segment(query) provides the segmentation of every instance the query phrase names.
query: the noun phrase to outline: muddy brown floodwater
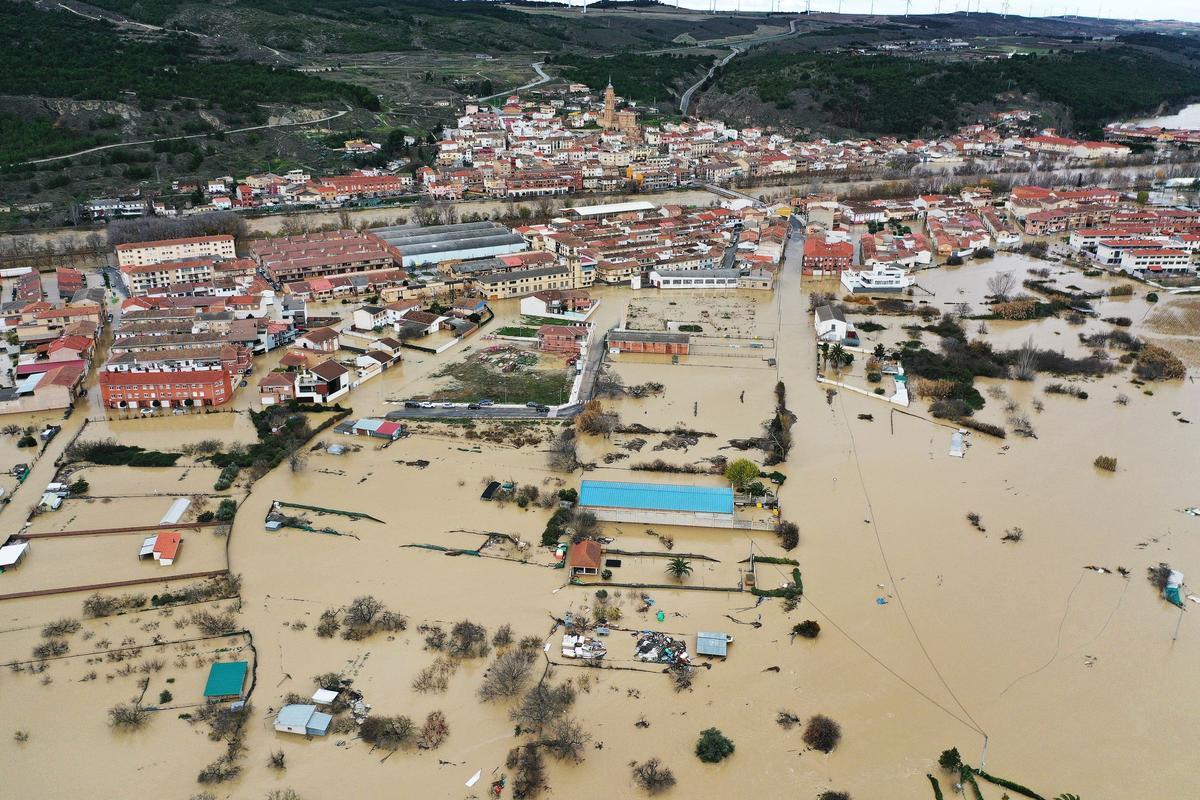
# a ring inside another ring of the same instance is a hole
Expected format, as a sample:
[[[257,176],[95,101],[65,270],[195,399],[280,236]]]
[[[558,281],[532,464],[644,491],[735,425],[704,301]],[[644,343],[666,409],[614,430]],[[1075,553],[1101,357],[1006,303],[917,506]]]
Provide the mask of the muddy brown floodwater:
[[[593,737],[581,763],[547,760],[551,796],[642,798],[627,765],[656,756],[675,772],[679,797],[812,797],[829,788],[858,798],[930,798],[927,771],[950,783],[935,761],[941,750],[956,745],[968,762],[988,769],[1048,796],[1071,791],[1087,798],[1196,794],[1197,784],[1187,733],[1200,711],[1200,627],[1163,600],[1145,579],[1146,566],[1164,560],[1189,575],[1200,575],[1200,520],[1180,511],[1200,504],[1198,432],[1200,393],[1192,379],[1135,387],[1127,370],[1084,382],[1089,400],[1044,393],[1049,375],[1027,383],[997,381],[1018,413],[1028,414],[1038,438],[970,436],[966,459],[949,458],[950,432],[918,402],[901,415],[876,398],[818,387],[808,294],[827,285],[802,283],[791,253],[775,295],[709,299],[709,308],[741,308],[736,335],[756,338],[752,354],[722,346],[720,330],[698,355],[679,359],[615,355],[610,364],[628,385],[661,382],[662,394],[606,402],[628,424],[713,432],[685,449],[656,449],[665,435],[623,433],[582,441],[580,457],[597,465],[586,477],[721,484],[721,478],[628,471],[632,464],[657,458],[678,466],[738,455],[727,440],[760,435],[780,379],[797,420],[781,498],[784,517],[798,523],[805,596],[794,612],[746,593],[651,589],[660,622],[627,591],[610,601],[622,609],[621,627],[671,632],[690,641],[698,629],[733,634],[728,658],[698,671],[692,690],[677,694],[658,670],[633,660],[631,633],[614,629],[605,665],[624,669],[590,669],[569,661],[549,668],[552,681],[573,681],[580,693],[572,713]],[[255,798],[289,786],[303,798],[362,797],[483,797],[504,768],[505,754],[518,743],[507,702],[481,703],[476,694],[489,659],[464,659],[442,693],[414,693],[413,677],[436,660],[417,625],[451,626],[462,618],[550,641],[549,660],[563,663],[550,617],[591,612],[593,589],[571,585],[537,544],[550,511],[478,499],[487,478],[535,485],[544,493],[577,486],[582,475],[549,471],[543,445],[514,446],[469,437],[462,426],[431,426],[382,450],[373,439],[341,457],[313,451],[301,472],[280,466],[247,490],[239,483],[226,493],[242,501],[228,544],[228,566],[243,578],[238,626],[253,635],[203,639],[186,606],[84,620],[66,657],[0,674],[0,750],[6,796],[123,798],[131,792],[180,800],[202,790],[196,774],[225,749],[179,715],[194,712],[210,661],[249,658],[257,673],[240,777],[211,789],[217,797]],[[349,733],[307,739],[273,731],[271,721],[287,693],[311,694],[312,675],[343,671],[377,714],[446,713],[451,735],[437,751],[405,750],[386,758]],[[201,492],[215,470],[185,461],[172,470],[85,468],[102,500],[78,501],[34,522],[39,530],[155,523],[176,491]],[[194,531],[173,568],[136,561],[129,536],[40,545],[12,577],[25,587],[212,568],[227,544],[217,532]],[[734,587],[749,553],[785,556],[770,532],[607,524],[617,549],[666,553],[657,534],[673,536],[675,552],[702,553],[686,586]],[[249,442],[255,435],[244,414],[97,422],[89,433],[167,449],[211,437]],[[80,616],[81,593],[0,602],[0,661],[28,661],[45,622]],[[434,372],[485,344],[477,340],[438,356],[419,354],[349,396],[357,416],[386,413],[397,399],[430,390]],[[355,641],[317,638],[320,613],[368,593],[409,618],[408,630]],[[980,303],[990,273],[1043,264],[1002,255],[993,261],[920,274],[930,304]],[[1000,349],[1026,341],[1080,355],[1077,334],[1108,326],[1050,321],[988,324],[986,339]],[[383,522],[305,513],[314,524],[346,535],[264,530],[263,519],[274,499],[365,512]],[[775,724],[781,709],[805,718],[822,712],[842,724],[843,741],[828,755],[806,750],[799,731]],[[148,677],[147,701],[173,694],[142,731],[120,734],[107,726],[106,708],[141,694],[138,677]],[[631,299],[644,322],[671,315],[659,296],[606,288],[595,322],[605,328],[621,319]],[[517,536],[534,547],[498,558],[447,555],[408,543],[472,549],[491,531]],[[1198,330],[1157,334],[1142,323],[1152,307],[1139,297],[1100,301],[1101,316],[1129,315],[1136,335],[1194,337]],[[700,730],[716,726],[736,743],[736,753],[719,765],[702,764],[692,752]],[[618,579],[669,584],[659,557],[625,558]],[[15,532],[39,485],[21,488],[0,518]],[[900,318],[880,318],[889,328],[867,337],[867,346],[906,339]],[[124,642],[143,647],[129,670],[106,654]],[[788,567],[759,564],[760,586],[781,587]],[[822,625],[817,640],[790,639],[791,626],[809,618]],[[1089,290],[1115,283],[1074,273],[1057,279]],[[1003,424],[1005,400],[990,398],[979,418]],[[499,303],[497,325],[518,319],[515,303]],[[679,293],[666,300],[704,308],[705,296]],[[1101,453],[1119,459],[1115,474],[1092,466]],[[286,771],[267,766],[275,749],[286,753]],[[1020,527],[1023,541],[1003,542],[1005,530]],[[237,408],[251,407],[253,389],[239,393]],[[44,460],[34,478],[44,483],[53,472]],[[968,511],[981,515],[983,533],[966,522]],[[463,784],[477,769],[485,776],[472,790]],[[1182,299],[1163,296],[1157,313]],[[234,608],[228,599],[200,607]]]

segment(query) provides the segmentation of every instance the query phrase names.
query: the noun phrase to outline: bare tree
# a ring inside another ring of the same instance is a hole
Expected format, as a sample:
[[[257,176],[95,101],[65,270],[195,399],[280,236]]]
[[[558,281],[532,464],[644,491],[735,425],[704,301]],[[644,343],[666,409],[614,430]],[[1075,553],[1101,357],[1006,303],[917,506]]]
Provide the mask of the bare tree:
[[[626,390],[623,380],[616,372],[606,366],[597,375],[594,386],[594,394],[598,397],[618,397],[624,394]]]
[[[548,465],[552,470],[560,472],[573,472],[579,465],[577,456],[575,431],[571,428],[565,428],[551,441],[548,459]]]
[[[444,714],[439,709],[429,713],[417,736],[416,745],[421,749],[435,749],[441,745],[449,735],[449,727]]]
[[[529,680],[533,665],[537,658],[537,652],[521,648],[512,648],[499,655],[487,672],[479,691],[480,698],[486,701],[495,699],[515,696],[522,691]]]
[[[989,277],[987,283],[988,291],[990,295],[999,300],[1003,301],[1008,299],[1016,285],[1016,279],[1012,271],[997,273]]]
[[[371,625],[379,614],[385,610],[384,603],[369,595],[356,598],[348,607],[346,613],[346,621],[348,625],[363,626]]]
[[[1013,372],[1015,379],[1023,381],[1029,381],[1033,379],[1036,373],[1038,362],[1038,351],[1031,336],[1026,341],[1016,353],[1013,365]]]
[[[394,751],[405,745],[413,739],[416,729],[411,719],[405,716],[388,717],[384,716],[368,716],[359,729],[361,738],[368,743],[386,750]]]
[[[124,730],[137,730],[144,726],[149,718],[149,711],[139,703],[118,704],[108,710],[109,722],[110,726]]]
[[[663,766],[658,758],[651,758],[642,763],[634,763],[632,767],[634,782],[650,794],[658,794],[675,786],[676,780],[671,770],[667,767]]]
[[[591,735],[584,730],[579,722],[573,718],[565,717],[559,717],[551,722],[547,728],[544,736],[539,740],[538,744],[545,748],[553,756],[561,760],[571,760],[577,762],[583,761],[586,746],[591,740]]]
[[[453,658],[474,658],[486,656],[490,648],[486,628],[467,619],[455,624],[450,633],[447,651]]]
[[[511,712],[511,718],[523,728],[529,730],[541,731],[552,721],[564,715],[574,703],[576,696],[574,688],[567,684],[552,686],[544,682],[539,682],[526,693],[518,707]]]

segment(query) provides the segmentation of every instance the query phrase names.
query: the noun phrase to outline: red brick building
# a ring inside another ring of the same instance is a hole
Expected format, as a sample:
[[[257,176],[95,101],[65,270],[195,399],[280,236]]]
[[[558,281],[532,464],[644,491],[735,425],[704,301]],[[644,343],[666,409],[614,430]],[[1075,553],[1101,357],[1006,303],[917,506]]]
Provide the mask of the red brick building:
[[[99,383],[103,405],[113,408],[181,407],[222,405],[233,398],[234,371],[222,361],[220,352],[208,352],[197,350],[126,353],[109,360],[100,372]]]
[[[840,275],[842,271],[851,268],[855,248],[848,242],[829,242],[821,235],[812,235],[805,240],[802,267],[802,275]]]
[[[675,355],[687,355],[690,351],[690,336],[685,333],[676,333],[649,331],[612,330],[607,337],[607,345],[610,351]]]
[[[587,338],[587,329],[581,326],[547,325],[540,327],[537,332],[540,351],[553,352],[571,353],[578,352]]]

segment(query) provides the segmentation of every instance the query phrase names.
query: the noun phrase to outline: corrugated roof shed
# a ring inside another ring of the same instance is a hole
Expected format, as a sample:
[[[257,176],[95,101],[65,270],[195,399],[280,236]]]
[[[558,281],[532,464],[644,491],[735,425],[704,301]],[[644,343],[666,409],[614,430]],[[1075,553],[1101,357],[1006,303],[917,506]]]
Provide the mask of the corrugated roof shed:
[[[587,506],[644,510],[698,512],[732,514],[734,509],[732,489],[727,487],[709,487],[645,483],[597,481],[586,480],[581,483],[580,505]]]
[[[722,632],[701,631],[697,632],[697,641],[696,652],[700,655],[723,657],[727,655],[729,636]]]

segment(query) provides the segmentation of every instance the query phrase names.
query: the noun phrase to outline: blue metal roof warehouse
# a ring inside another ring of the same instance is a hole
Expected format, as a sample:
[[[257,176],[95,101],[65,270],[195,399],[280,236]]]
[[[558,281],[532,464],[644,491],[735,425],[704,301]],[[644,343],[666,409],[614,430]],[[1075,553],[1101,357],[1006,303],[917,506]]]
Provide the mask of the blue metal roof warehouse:
[[[734,514],[734,502],[732,489],[725,487],[708,487],[650,483],[617,482],[585,480],[581,483],[580,505],[587,507],[683,512]]]

